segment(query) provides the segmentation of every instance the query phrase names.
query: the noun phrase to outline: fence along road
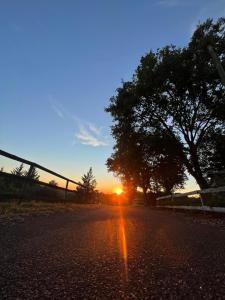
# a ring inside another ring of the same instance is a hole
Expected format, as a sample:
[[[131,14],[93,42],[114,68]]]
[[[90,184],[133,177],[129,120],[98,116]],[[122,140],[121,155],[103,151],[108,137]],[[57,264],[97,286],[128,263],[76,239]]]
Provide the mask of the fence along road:
[[[169,206],[167,205],[165,206],[161,205],[157,205],[158,207],[162,207],[186,209],[191,209],[202,210],[218,212],[224,212],[225,214],[225,208],[219,207],[212,208],[204,205],[204,201],[201,196],[201,194],[217,193],[225,191],[225,186],[220,186],[222,187],[204,189],[202,190],[195,190],[190,192],[174,194],[172,192],[171,195],[168,195],[159,197],[156,199],[157,201],[162,200],[171,199],[171,203],[172,202],[174,198],[179,198],[185,196],[198,194],[200,197],[201,204],[201,208],[192,206],[188,207],[189,206],[177,206],[173,205]]]
[[[17,156],[9,153],[0,149],[0,155],[13,160],[16,161],[26,164],[30,166],[26,176],[20,176],[12,174],[2,171],[0,171],[0,176],[4,177],[15,178],[16,178],[22,181],[23,183],[21,191],[21,200],[25,194],[26,190],[27,183],[30,182],[36,184],[48,186],[52,188],[59,189],[65,191],[65,201],[67,197],[67,192],[74,192],[74,190],[68,189],[69,182],[79,186],[83,186],[82,184],[66,177],[59,174],[36,163]],[[34,169],[34,168],[39,169],[66,181],[66,186],[65,188],[57,186],[54,186],[48,183],[42,181],[36,180],[29,178],[30,175]]]

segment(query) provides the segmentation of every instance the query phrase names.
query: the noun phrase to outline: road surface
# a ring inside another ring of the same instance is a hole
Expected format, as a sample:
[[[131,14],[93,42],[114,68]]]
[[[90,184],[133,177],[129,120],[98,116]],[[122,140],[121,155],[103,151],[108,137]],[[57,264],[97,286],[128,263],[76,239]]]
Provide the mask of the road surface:
[[[224,222],[218,222],[207,218],[197,217],[170,211],[151,210],[144,207],[123,208],[115,207],[105,207],[98,209],[82,209],[77,212],[66,212],[53,214],[49,216],[27,217],[20,223],[0,225],[0,299],[166,299],[225,299],[225,231]]]

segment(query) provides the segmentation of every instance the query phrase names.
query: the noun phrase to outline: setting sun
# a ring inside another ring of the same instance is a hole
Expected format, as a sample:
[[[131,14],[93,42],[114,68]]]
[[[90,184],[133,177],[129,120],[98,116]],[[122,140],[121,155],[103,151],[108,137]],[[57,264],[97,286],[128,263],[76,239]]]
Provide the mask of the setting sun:
[[[118,187],[114,189],[114,193],[118,194],[116,195],[121,195],[123,193],[123,189]]]

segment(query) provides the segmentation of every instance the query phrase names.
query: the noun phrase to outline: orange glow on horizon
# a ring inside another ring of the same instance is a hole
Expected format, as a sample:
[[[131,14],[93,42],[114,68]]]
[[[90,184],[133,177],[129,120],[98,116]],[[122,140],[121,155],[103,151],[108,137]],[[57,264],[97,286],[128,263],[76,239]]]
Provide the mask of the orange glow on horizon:
[[[120,195],[123,193],[123,189],[119,187],[115,188],[114,187],[113,191],[115,194]]]

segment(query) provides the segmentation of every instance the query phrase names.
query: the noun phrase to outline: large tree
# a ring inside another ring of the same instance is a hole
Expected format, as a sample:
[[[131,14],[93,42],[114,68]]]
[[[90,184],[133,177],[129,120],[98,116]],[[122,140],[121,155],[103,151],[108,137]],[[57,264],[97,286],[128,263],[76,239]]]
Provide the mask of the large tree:
[[[138,186],[142,188],[145,196],[149,187],[151,176],[151,169],[146,163],[144,155],[144,151],[143,146],[139,141],[139,136],[131,131],[125,135],[121,135],[114,147],[114,151],[110,158],[109,157],[106,164],[109,171],[114,172],[115,175],[119,177],[129,193],[131,199]]]
[[[183,164],[179,158],[179,151],[173,148],[174,144],[179,142],[171,138],[164,129],[155,122],[155,127],[147,131],[136,125],[136,104],[138,104],[138,99],[135,94],[135,86],[131,83],[127,82],[117,91],[117,95],[111,99],[111,103],[106,110],[111,113],[114,119],[114,125],[112,128],[112,133],[116,141],[113,154],[107,161],[108,170],[113,172],[122,179],[124,184],[136,189],[138,187],[142,188],[146,201],[148,192],[157,192],[162,191],[170,192],[176,187],[182,187],[185,179]]]
[[[142,188],[145,198],[147,198],[147,193],[152,192],[156,193],[162,191],[168,193],[172,192],[175,188],[182,188],[186,177],[184,172],[185,170],[178,153],[174,150],[174,140],[164,132],[157,131],[153,133],[138,132],[134,132],[130,129],[129,131],[121,132],[120,138],[118,136],[114,147],[114,151],[111,156],[107,161],[108,170],[119,176],[124,184],[131,186],[135,189],[138,187]],[[119,130],[116,125],[113,129]]]
[[[225,109],[225,104],[224,97],[225,87],[222,85],[216,68],[208,50],[208,46],[211,45],[218,55],[223,65],[225,64],[225,19],[219,19],[215,24],[211,19],[199,25],[194,33],[188,46],[183,48],[178,48],[172,45],[159,49],[155,52],[151,51],[143,57],[134,75],[132,82],[124,83],[122,87],[117,91],[117,95],[112,97],[110,105],[107,109],[112,115],[114,119],[115,125],[113,129],[113,134],[117,141],[115,132],[117,127],[123,128],[122,124],[129,120],[136,132],[143,132],[147,135],[157,130],[164,131],[174,142],[172,147],[179,156],[181,164],[184,164],[190,174],[194,177],[201,188],[206,188],[208,185],[205,175],[208,169],[212,167],[211,160],[215,153],[216,145],[216,141],[213,131],[220,132],[224,131]]]

